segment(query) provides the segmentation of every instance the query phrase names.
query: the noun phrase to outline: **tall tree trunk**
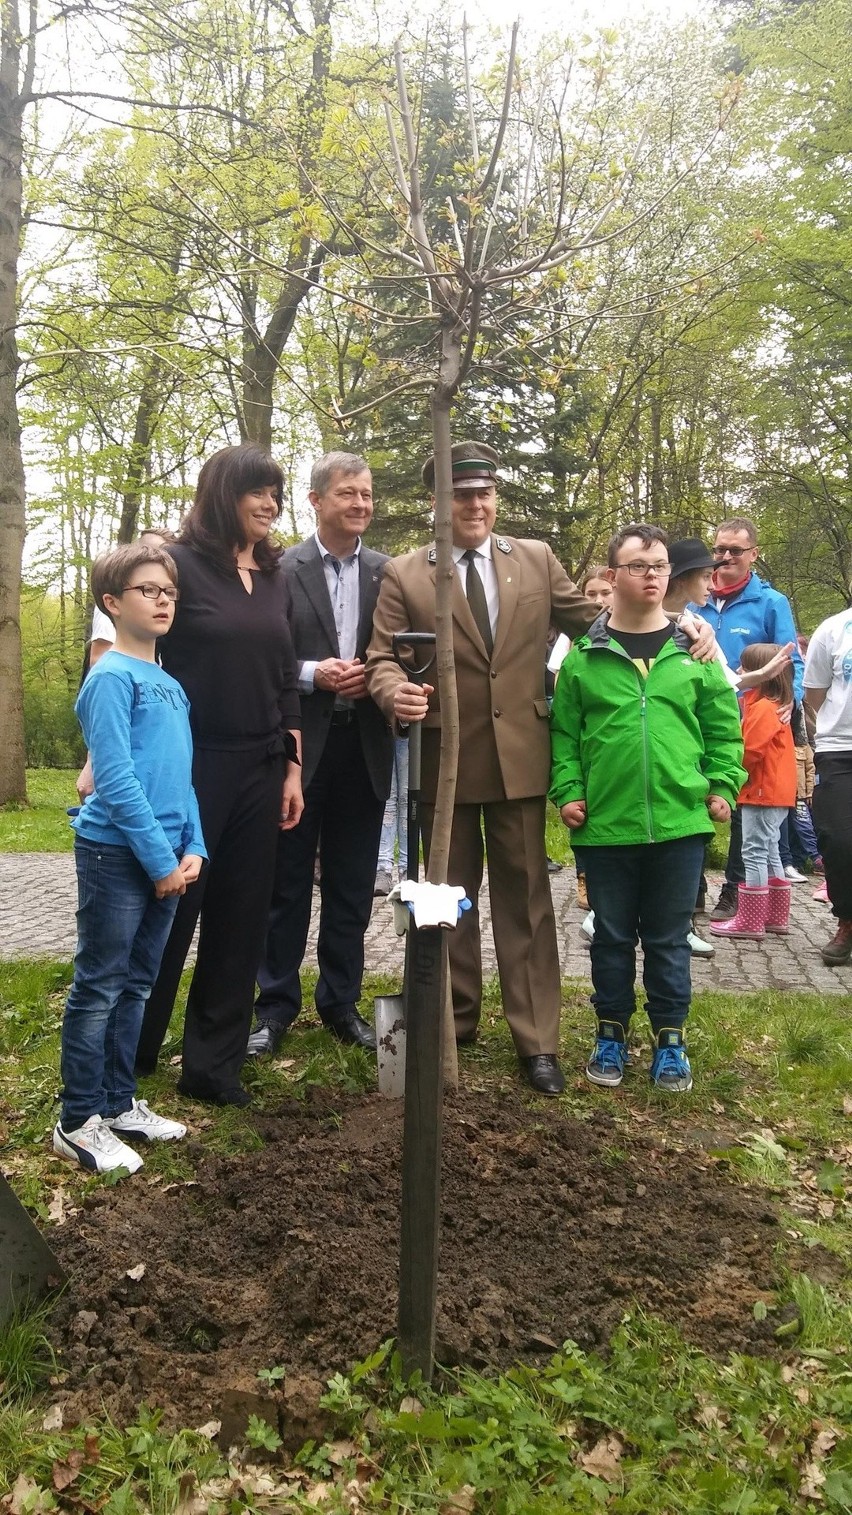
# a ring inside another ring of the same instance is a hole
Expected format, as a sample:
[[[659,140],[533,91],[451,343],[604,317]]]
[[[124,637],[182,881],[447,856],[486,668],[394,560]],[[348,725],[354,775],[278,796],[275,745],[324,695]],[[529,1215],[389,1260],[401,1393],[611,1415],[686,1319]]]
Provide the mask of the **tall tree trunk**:
[[[138,518],[144,480],[149,469],[154,430],[160,396],[161,360],[155,355],[148,366],[138,400],[133,440],[129,455],[122,492],[122,506],[118,537],[119,544],[131,543],[138,533]]]
[[[19,78],[22,44],[16,0],[5,0],[0,39],[0,733],[0,804],[26,799],[20,601],[22,558],[25,529],[25,487],[16,386],[19,357],[16,338],[18,264],[20,251],[22,186],[21,96]]]

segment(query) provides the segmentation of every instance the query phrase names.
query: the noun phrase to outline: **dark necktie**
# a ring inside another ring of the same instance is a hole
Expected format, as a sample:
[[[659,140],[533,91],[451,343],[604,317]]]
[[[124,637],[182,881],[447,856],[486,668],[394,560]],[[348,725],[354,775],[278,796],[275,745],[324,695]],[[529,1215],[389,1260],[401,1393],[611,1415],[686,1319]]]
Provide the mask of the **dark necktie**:
[[[467,564],[466,583],[466,597],[475,623],[490,656],[493,650],[493,640],[484,587],[476,565],[477,551],[470,549],[465,552],[464,557]]]

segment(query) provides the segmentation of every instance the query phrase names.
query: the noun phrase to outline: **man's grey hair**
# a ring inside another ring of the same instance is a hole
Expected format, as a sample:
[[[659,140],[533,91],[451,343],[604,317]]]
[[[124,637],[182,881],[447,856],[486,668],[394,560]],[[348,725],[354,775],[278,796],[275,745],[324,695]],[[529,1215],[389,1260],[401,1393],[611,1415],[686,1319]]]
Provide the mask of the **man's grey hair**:
[[[370,470],[370,466],[362,456],[344,451],[332,451],[321,456],[314,464],[311,471],[310,484],[311,491],[322,496],[329,488],[335,475],[340,474],[346,477]]]

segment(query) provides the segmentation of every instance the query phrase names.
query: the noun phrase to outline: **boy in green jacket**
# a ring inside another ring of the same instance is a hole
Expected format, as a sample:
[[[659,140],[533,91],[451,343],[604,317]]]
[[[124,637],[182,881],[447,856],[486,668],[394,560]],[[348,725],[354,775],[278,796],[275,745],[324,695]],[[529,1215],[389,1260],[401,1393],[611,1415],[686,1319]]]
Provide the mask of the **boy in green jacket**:
[[[682,1031],[691,999],[689,932],[707,837],[713,834],[713,821],[727,821],[745,777],[737,700],[717,662],[699,663],[688,655],[689,642],[661,608],[670,573],[666,534],[657,527],[631,523],[614,535],[609,543],[607,575],[613,584],[613,605],[575,643],[559,674],[552,709],[552,770],[550,796],[585,854],[589,900],[596,917],[591,963],[598,1031],[586,1072],[592,1082],[613,1088],[622,1082],[627,1059],[627,1032],[635,1004],[636,939],[641,939],[644,955],[644,984],[655,1047],[650,1079],[669,1092],[688,1092],[693,1083]]]

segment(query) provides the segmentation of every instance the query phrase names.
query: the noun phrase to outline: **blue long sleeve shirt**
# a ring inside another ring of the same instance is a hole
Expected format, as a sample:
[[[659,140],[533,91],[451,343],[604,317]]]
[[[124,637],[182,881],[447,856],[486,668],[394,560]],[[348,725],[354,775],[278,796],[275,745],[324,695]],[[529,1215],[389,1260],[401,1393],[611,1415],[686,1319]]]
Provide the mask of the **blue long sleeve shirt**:
[[[158,665],[111,650],[103,655],[84,681],[75,708],[91,758],[95,788],[71,823],[84,840],[130,848],[153,882],[167,876],[185,852],[206,857],[198,806],[192,783],[192,742],[189,720],[189,703],[181,685]]]

